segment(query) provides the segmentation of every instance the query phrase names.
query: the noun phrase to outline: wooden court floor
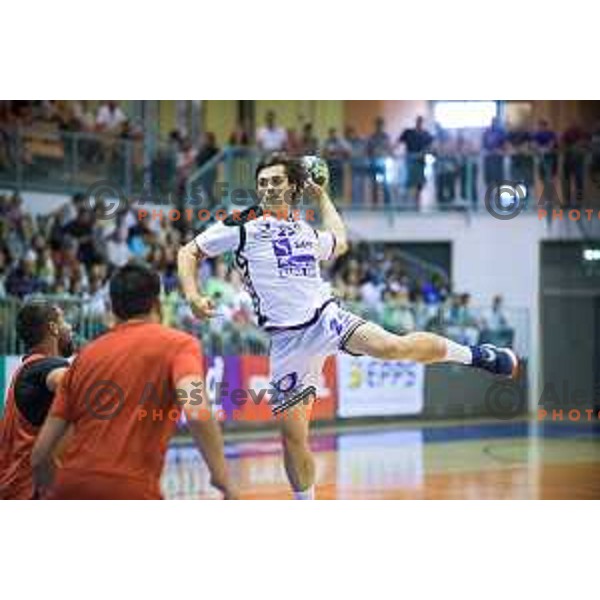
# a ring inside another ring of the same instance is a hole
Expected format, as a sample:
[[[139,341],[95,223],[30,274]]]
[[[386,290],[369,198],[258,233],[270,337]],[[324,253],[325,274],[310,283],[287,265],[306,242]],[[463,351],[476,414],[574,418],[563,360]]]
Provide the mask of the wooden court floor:
[[[496,422],[420,424],[409,423],[323,430],[314,432],[312,443],[316,458],[318,499],[600,499],[600,424],[541,423],[521,421],[517,422]],[[227,438],[226,451],[234,477],[245,499],[291,499],[283,468],[279,441],[272,435],[255,435],[249,437]],[[179,440],[169,449],[163,480],[164,497],[171,499],[205,499],[217,497],[208,484],[208,474],[197,452],[184,441]]]

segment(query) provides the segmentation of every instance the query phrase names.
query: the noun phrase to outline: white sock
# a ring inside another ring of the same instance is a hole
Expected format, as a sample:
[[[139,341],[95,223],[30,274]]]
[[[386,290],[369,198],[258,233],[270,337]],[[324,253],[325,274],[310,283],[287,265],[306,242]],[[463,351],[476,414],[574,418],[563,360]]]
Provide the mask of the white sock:
[[[457,343],[451,340],[446,340],[446,354],[444,358],[444,361],[466,364],[472,364],[472,353],[469,347]]]
[[[299,500],[315,500],[315,489],[313,485],[303,491],[294,491],[294,499]]]

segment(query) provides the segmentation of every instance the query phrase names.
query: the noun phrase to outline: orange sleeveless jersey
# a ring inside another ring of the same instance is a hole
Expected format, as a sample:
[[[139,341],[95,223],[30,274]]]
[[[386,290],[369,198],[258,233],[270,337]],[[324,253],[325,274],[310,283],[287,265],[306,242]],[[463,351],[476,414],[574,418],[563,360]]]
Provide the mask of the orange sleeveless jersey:
[[[119,325],[86,346],[74,361],[57,392],[49,415],[66,420],[73,426],[49,497],[55,498],[106,499],[161,499],[160,479],[167,447],[181,410],[175,401],[175,386],[177,381],[187,375],[203,375],[203,366],[200,345],[196,339],[185,333],[157,324],[134,322]]]
[[[41,354],[34,354],[27,357],[13,375],[10,385],[7,391],[4,415],[0,424],[0,499],[31,499],[33,495],[32,474],[30,462],[32,449],[40,429],[27,421],[17,408],[15,398],[15,386],[18,376],[27,364],[46,357]]]

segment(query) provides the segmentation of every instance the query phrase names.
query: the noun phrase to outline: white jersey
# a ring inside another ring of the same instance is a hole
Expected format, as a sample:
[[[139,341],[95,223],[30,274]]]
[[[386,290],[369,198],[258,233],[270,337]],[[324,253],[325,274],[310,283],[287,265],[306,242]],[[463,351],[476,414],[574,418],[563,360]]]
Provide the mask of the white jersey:
[[[244,221],[244,217],[236,222],[231,216],[225,221],[214,224],[195,238],[195,242],[204,254],[211,257],[230,251],[235,251],[236,263],[242,274],[246,288],[252,298],[259,325],[268,330],[296,327],[307,324],[318,317],[318,311],[332,296],[330,286],[321,277],[319,261],[332,258],[335,247],[335,237],[331,232],[317,231],[304,221],[281,220],[271,216],[264,217],[260,208],[253,208],[257,218]]]

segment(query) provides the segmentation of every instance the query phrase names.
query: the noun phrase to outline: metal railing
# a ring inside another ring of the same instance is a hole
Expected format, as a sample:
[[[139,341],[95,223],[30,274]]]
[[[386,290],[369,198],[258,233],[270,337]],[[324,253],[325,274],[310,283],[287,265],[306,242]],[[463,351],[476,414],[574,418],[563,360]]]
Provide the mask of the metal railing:
[[[109,181],[118,186],[128,195],[138,194],[152,186],[162,193],[176,188],[176,151],[166,143],[153,144],[153,154],[146,153],[144,139],[129,139],[110,134],[70,132],[50,128],[0,129],[0,186],[20,191],[25,190],[71,194],[83,192],[98,181]]]
[[[509,182],[530,208],[536,209],[540,199],[557,198],[561,204],[578,204],[583,200],[597,202],[600,198],[600,154],[586,151],[545,152],[520,151],[464,153],[448,153],[432,152],[373,158],[365,156],[327,160],[330,173],[330,193],[342,210],[404,210],[425,212],[454,210],[467,211],[485,210],[485,197],[503,183]],[[227,147],[191,175],[187,181],[187,195],[209,197],[214,205],[229,207],[236,204],[249,205],[250,199],[244,201],[234,195],[235,190],[254,190],[254,170],[262,155],[255,149],[246,147]]]
[[[364,156],[328,159],[330,174],[330,192],[342,210],[403,210],[424,212],[457,210],[470,212],[484,210],[486,194],[501,182],[511,182],[519,187],[528,206],[536,208],[541,197],[548,197],[548,191],[563,204],[585,201],[593,205],[600,204],[600,153],[581,150],[541,152],[512,150],[504,152],[451,153],[431,152],[371,158]],[[126,139],[110,134],[70,132],[38,129],[0,129],[0,187],[70,194],[84,191],[99,181],[109,181],[131,196],[145,194],[202,196],[212,206],[251,205],[252,199],[247,192],[255,188],[254,169],[260,157],[258,150],[251,147],[227,146],[205,163],[190,173],[178,172],[176,148],[167,142],[151,143],[151,153],[142,139]],[[245,202],[234,196],[237,189],[246,192]]]

